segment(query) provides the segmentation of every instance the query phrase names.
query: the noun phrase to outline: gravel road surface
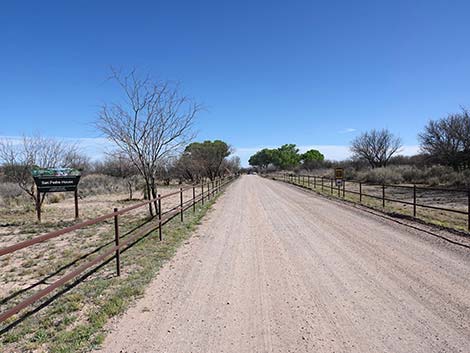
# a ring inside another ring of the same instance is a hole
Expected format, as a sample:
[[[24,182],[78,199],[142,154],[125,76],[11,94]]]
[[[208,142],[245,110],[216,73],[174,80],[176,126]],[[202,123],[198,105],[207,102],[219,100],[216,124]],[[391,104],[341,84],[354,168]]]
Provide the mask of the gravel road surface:
[[[103,352],[171,352],[175,353],[196,352],[359,352],[424,352],[470,352],[470,247],[465,239],[458,245],[336,201],[332,201],[289,185],[248,175],[232,184],[207,216],[193,237],[180,248],[175,258],[164,267],[137,304],[108,326],[110,331],[103,345]]]

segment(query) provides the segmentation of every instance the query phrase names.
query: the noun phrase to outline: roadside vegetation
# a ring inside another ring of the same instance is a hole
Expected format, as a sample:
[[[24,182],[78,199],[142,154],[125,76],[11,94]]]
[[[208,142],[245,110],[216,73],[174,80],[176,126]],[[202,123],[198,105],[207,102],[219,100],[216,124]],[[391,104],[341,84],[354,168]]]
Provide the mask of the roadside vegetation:
[[[420,153],[413,156],[401,156],[402,140],[387,129],[365,131],[351,141],[350,148],[352,155],[350,159],[342,161],[335,161],[325,160],[320,151],[308,151],[304,154],[300,153],[295,144],[287,144],[278,149],[263,149],[254,154],[249,160],[250,165],[258,172],[271,172],[284,171],[317,175],[332,176],[332,169],[338,167],[345,168],[345,179],[374,183],[403,184],[417,184],[429,186],[459,187],[464,188],[470,186],[470,116],[468,111],[464,109],[462,111],[436,120],[430,120],[418,137],[420,144]]]
[[[397,202],[386,201],[384,206],[382,202],[382,189],[381,185],[362,185],[362,199],[359,195],[359,183],[347,181],[345,183],[345,193],[343,194],[342,187],[338,188],[330,183],[331,173],[325,176],[322,188],[321,181],[321,177],[316,179],[315,184],[312,178],[301,177],[292,179],[293,183],[313,190],[318,193],[328,197],[339,198],[377,210],[401,217],[413,218],[413,206],[402,202],[413,203],[413,190],[410,188],[402,188],[395,186],[390,186],[386,188],[386,198],[397,200]],[[418,203],[435,207],[441,207],[461,211],[465,213],[468,211],[468,198],[467,191],[449,193],[451,192],[444,190],[429,190],[417,189],[417,199]],[[461,231],[468,231],[468,215],[441,210],[425,208],[417,206],[416,218],[425,222],[450,229],[455,229]],[[270,175],[274,179],[286,181],[284,174],[275,173]]]
[[[115,263],[113,259],[97,271],[89,273],[61,289],[63,293],[44,308],[30,316],[12,328],[7,327],[18,318],[13,317],[1,327],[0,352],[34,351],[60,353],[73,352],[85,352],[92,348],[96,348],[103,340],[105,333],[103,329],[108,319],[121,313],[135,300],[143,295],[146,286],[154,277],[163,264],[172,257],[179,245],[189,237],[215,199],[202,206],[199,204],[195,213],[190,209],[185,212],[185,222],[181,223],[177,217],[163,228],[164,242],[158,242],[158,233],[152,232],[121,255],[121,277],[115,276]],[[69,247],[63,249],[53,266],[49,258],[49,268],[39,269],[34,267],[30,273],[36,275],[36,280],[70,263],[77,265],[86,259],[78,260],[80,250]],[[98,232],[93,245],[88,240],[86,251],[91,251],[99,245],[107,244],[92,256],[97,255],[111,245],[109,241],[112,237],[111,223],[106,231],[99,230],[94,227],[87,230],[88,235]],[[122,230],[128,231],[145,223],[148,218],[140,219],[135,214],[133,218],[128,218]],[[31,266],[36,267],[35,262],[44,256],[34,255],[29,266],[23,261],[20,271],[27,271]],[[5,267],[5,263],[14,259],[2,259],[2,267]],[[83,233],[81,239],[86,239],[87,235]],[[20,300],[21,295],[12,301]],[[19,276],[16,272],[10,276]],[[13,295],[18,291],[14,291],[8,295]],[[123,240],[127,235],[123,232]],[[48,278],[46,284],[52,279]]]
[[[233,151],[229,144],[221,140],[194,142],[195,136],[193,125],[203,106],[191,99],[182,92],[181,88],[170,81],[161,81],[133,70],[126,71],[111,69],[110,81],[121,93],[121,99],[103,104],[99,109],[95,125],[98,131],[113,143],[115,147],[103,161],[91,162],[90,157],[80,153],[79,145],[39,135],[25,135],[19,139],[0,138],[0,206],[9,206],[20,203],[25,204],[28,198],[34,209],[41,208],[44,203],[53,202],[62,196],[42,194],[39,199],[31,171],[37,168],[73,168],[81,171],[83,177],[79,188],[80,198],[92,194],[121,191],[123,184],[128,193],[128,199],[132,201],[135,192],[142,193],[145,199],[155,198],[159,192],[160,185],[168,185],[174,180],[181,184],[185,182],[194,183],[205,179],[214,180],[225,175],[237,173],[240,168],[240,161],[238,157],[230,157]],[[149,216],[156,215],[155,205],[149,203]]]
[[[134,70],[128,72],[112,70],[110,82],[115,84],[122,94],[121,99],[103,104],[98,113],[96,127],[115,147],[103,160],[92,161],[89,156],[82,154],[77,144],[39,135],[24,135],[21,139],[0,138],[0,248],[112,212],[114,207],[122,208],[172,192],[190,185],[213,182],[220,178],[237,174],[240,168],[240,159],[232,156],[233,150],[228,143],[220,140],[195,141],[193,123],[203,107],[182,93],[180,86],[168,81],[155,80]],[[0,352],[32,351],[37,352],[82,352],[99,345],[103,337],[102,329],[109,318],[123,312],[134,299],[141,296],[146,286],[164,263],[190,234],[215,199],[202,206],[198,205],[195,213],[190,209],[186,212],[184,224],[172,219],[163,229],[163,243],[157,240],[154,231],[157,213],[168,211],[180,203],[179,194],[163,199],[160,211],[157,202],[149,204],[147,211],[143,208],[136,209],[119,217],[121,239],[148,229],[149,234],[122,253],[122,274],[116,278],[114,260],[58,289],[53,294],[42,299],[0,325]],[[12,307],[76,268],[81,264],[95,258],[114,245],[113,221],[111,220],[80,229],[0,257],[0,313]],[[37,168],[72,168],[80,171],[81,177],[78,187],[80,219],[74,219],[74,193],[43,193],[39,199],[32,173]],[[192,188],[183,193],[184,202],[192,198]],[[35,220],[38,208],[42,209],[41,221]]]
[[[426,222],[460,230],[468,231],[468,188],[470,188],[470,116],[468,110],[463,110],[459,113],[452,114],[441,119],[429,121],[418,137],[420,144],[420,153],[413,156],[401,156],[402,140],[387,129],[377,130],[375,129],[361,133],[351,141],[350,147],[352,158],[342,161],[326,161],[320,151],[308,151],[302,155],[295,144],[288,144],[276,149],[263,149],[254,154],[249,160],[252,170],[268,174],[285,181],[285,174],[306,175],[333,178],[333,168],[343,168],[347,190],[359,192],[359,182],[363,183],[362,193],[374,195],[376,198],[364,196],[361,203],[369,207],[403,216],[414,216],[413,207],[405,203],[414,202],[413,188],[401,188],[392,186],[408,186],[417,185],[428,189],[418,189],[415,202],[431,208],[417,207],[416,217]],[[328,195],[336,195],[338,190],[330,185],[326,185],[322,188],[318,186],[315,191]],[[382,203],[382,184],[387,184],[386,197],[401,202],[385,202],[385,208]],[[345,192],[344,199],[359,203],[359,195]],[[304,179],[294,178],[297,183],[305,183]],[[462,213],[445,211],[441,208],[455,210]],[[439,191],[428,187],[440,187]]]

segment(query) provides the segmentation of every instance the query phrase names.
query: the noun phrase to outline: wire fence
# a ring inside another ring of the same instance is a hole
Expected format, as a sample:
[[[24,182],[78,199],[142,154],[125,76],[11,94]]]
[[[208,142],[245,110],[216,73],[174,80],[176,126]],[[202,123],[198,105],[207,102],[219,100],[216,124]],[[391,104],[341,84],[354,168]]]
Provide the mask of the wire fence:
[[[270,176],[275,179],[311,189],[321,193],[342,198],[357,203],[374,208],[390,211],[399,214],[409,216],[436,224],[470,232],[470,188],[464,189],[438,188],[413,185],[375,184],[356,181],[343,181],[337,184],[334,178],[314,175],[279,174]]]
[[[155,199],[147,200],[126,208],[120,209],[115,208],[113,212],[52,232],[35,237],[0,249],[0,257],[7,255],[49,240],[95,224],[104,223],[109,220],[113,219],[114,244],[101,254],[93,259],[82,264],[72,271],[0,314],[0,323],[8,319],[70,281],[85,271],[93,267],[106,262],[113,258],[116,262],[116,273],[119,277],[121,273],[120,253],[147,234],[158,229],[159,240],[163,241],[163,225],[179,215],[181,222],[184,222],[184,212],[190,209],[195,213],[197,204],[209,201],[225,187],[237,177],[234,176],[229,177],[182,188],[178,191],[163,195],[158,195]],[[154,222],[140,229],[124,239],[120,238],[120,216],[148,205],[150,203],[157,205],[157,215]],[[179,203],[171,205],[169,209],[163,212],[162,204],[166,199],[179,194]]]

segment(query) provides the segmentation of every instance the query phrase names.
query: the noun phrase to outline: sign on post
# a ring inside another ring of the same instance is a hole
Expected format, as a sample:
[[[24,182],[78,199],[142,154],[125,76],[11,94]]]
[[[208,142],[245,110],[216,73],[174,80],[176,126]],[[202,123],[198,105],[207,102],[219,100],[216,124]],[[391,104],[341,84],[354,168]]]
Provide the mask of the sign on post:
[[[37,168],[32,170],[32,175],[36,185],[38,194],[38,199],[40,199],[40,194],[43,193],[43,194],[53,192],[74,192],[75,202],[75,218],[78,218],[78,194],[77,190],[80,177],[80,171],[72,168]],[[40,221],[40,204],[37,210],[38,214],[38,218]]]
[[[344,176],[344,168],[335,168],[335,180],[336,186],[341,186],[343,184]]]
[[[74,191],[77,189],[80,178],[80,172],[77,170],[69,168],[51,168],[47,169],[34,169],[32,172],[34,180],[39,192],[43,193],[50,192],[61,192]]]

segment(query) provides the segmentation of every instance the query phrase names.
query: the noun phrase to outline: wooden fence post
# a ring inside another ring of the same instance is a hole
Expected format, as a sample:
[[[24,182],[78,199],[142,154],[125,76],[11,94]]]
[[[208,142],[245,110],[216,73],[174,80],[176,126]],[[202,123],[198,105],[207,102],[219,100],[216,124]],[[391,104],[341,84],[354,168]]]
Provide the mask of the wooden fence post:
[[[343,180],[343,198],[345,198],[345,190],[346,192],[345,186],[346,182],[347,181]]]
[[[314,189],[316,189],[316,176],[314,176]]]
[[[417,198],[416,188],[416,184],[414,184],[413,187],[413,217],[417,218],[416,217],[416,206],[417,208],[416,204]]]
[[[195,197],[196,199],[195,192],[195,186],[193,186],[192,189],[192,195],[193,199],[192,200],[193,212],[197,211],[196,210],[196,204]]]
[[[324,178],[322,175],[321,180],[321,190],[324,191]]]
[[[362,182],[359,182],[359,202],[362,203]]]
[[[333,193],[333,180],[334,179],[330,178],[330,189],[332,195]]]
[[[119,238],[119,228],[118,215],[116,214],[114,216],[114,226],[115,240],[116,252],[115,250],[116,264],[116,268],[117,276],[120,276],[120,257]],[[118,208],[114,208],[114,212],[117,213],[118,212]]]

